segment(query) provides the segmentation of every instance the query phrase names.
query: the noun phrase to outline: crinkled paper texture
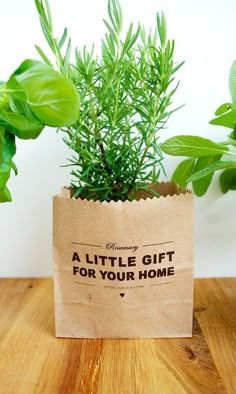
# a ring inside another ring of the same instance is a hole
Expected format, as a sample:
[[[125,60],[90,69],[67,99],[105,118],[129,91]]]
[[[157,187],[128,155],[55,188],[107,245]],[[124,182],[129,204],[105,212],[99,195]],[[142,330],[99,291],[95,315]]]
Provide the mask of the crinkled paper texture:
[[[191,192],[181,189],[170,183],[155,184],[155,189],[163,196],[150,198],[147,193],[139,193],[139,201],[113,202],[97,202],[71,198],[69,189],[64,189],[62,195],[54,197],[53,205],[54,207],[53,220],[55,311],[56,321],[56,335],[60,337],[95,338],[131,338],[186,337],[192,336],[193,287],[193,196]]]

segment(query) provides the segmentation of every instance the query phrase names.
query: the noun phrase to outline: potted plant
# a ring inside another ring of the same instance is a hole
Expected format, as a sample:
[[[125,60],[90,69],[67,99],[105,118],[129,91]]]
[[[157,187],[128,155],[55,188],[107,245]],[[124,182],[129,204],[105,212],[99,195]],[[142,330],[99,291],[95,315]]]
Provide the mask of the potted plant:
[[[219,179],[222,193],[226,193],[230,190],[236,190],[236,100],[236,61],[234,61],[231,67],[229,75],[229,85],[232,103],[223,103],[215,112],[216,117],[209,124],[222,126],[232,130],[228,136],[227,140],[217,143],[212,140],[198,136],[180,135],[166,140],[162,145],[162,150],[169,155],[189,157],[179,164],[173,174],[172,180],[183,187],[186,187],[188,183],[192,182],[193,190],[196,195],[200,197],[206,193],[211,183],[214,173],[223,169]]]
[[[54,269],[56,324],[57,336],[82,337],[153,337],[190,336],[192,328],[193,278],[192,249],[193,238],[192,223],[193,210],[191,192],[170,183],[158,183],[161,172],[165,172],[159,138],[170,116],[177,109],[169,109],[177,87],[174,76],[183,63],[175,64],[174,59],[174,41],[168,40],[165,14],[156,14],[156,29],[148,34],[140,23],[135,30],[132,23],[124,37],[122,31],[122,9],[118,0],[108,0],[108,20],[104,20],[106,32],[102,42],[100,56],[96,55],[94,47],[88,50],[86,46],[81,50],[75,49],[75,61],[70,63],[71,42],[65,29],[60,39],[55,39],[48,0],[35,0],[43,32],[55,58],[56,73],[72,83],[78,93],[80,104],[79,114],[63,124],[54,124],[46,118],[45,124],[60,127],[65,142],[72,153],[68,164],[72,169],[72,180],[70,188],[63,188],[62,195],[54,197]],[[78,97],[74,93],[73,100],[65,110],[74,115],[78,114]],[[53,69],[53,64],[42,49],[35,46],[49,71]]]

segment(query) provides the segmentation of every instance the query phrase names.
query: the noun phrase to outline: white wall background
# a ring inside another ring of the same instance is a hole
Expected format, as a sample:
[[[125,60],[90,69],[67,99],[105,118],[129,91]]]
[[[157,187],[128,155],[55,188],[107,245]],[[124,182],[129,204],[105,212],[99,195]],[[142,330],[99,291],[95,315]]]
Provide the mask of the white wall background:
[[[187,61],[179,75],[181,84],[175,100],[176,105],[186,103],[185,107],[172,117],[163,140],[175,134],[194,133],[219,140],[226,138],[227,130],[207,125],[218,105],[230,99],[228,88],[228,74],[231,63],[236,57],[236,0],[144,0],[122,0],[125,26],[131,21],[141,21],[147,26],[154,26],[156,12],[163,10],[167,18],[170,38],[174,38],[176,42],[176,61]],[[15,160],[19,169],[19,175],[12,178],[9,184],[13,198],[13,204],[0,204],[0,276],[52,276],[52,271],[52,196],[59,192],[61,186],[69,183],[69,175],[67,169],[58,167],[66,163],[67,149],[63,144],[59,135],[53,129],[46,129],[38,140],[18,142],[18,148]],[[236,240],[235,210],[236,192],[231,192],[226,195],[221,194],[216,177],[207,195],[201,199],[195,198],[195,277],[236,276],[236,266],[235,262]],[[5,1],[1,0],[0,47],[0,80],[7,80],[11,72],[26,58],[39,58],[33,45],[37,43],[46,49],[33,0],[11,0]],[[75,46],[94,42],[99,44],[104,29],[102,19],[106,14],[106,0],[88,0],[84,1],[74,0],[51,0],[56,32],[60,35],[64,26],[68,27]],[[166,165],[170,177],[178,159],[166,158]]]

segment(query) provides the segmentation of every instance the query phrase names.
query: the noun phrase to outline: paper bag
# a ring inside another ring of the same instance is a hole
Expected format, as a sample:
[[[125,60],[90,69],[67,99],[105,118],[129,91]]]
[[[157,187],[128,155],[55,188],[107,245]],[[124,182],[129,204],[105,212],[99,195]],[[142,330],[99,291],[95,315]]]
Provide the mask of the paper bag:
[[[131,338],[186,337],[192,336],[193,287],[193,197],[191,192],[177,188],[173,183],[155,184],[155,190],[161,194],[160,198],[150,196],[146,193],[138,193],[139,201],[98,202],[71,198],[69,191],[59,196],[54,197],[54,231],[53,235],[54,251],[54,276],[56,336],[63,337],[90,338]]]

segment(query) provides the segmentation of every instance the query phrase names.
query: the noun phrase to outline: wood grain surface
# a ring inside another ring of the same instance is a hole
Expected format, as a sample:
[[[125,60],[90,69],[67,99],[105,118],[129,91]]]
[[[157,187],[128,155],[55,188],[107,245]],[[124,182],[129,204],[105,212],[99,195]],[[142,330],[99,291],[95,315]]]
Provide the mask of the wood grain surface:
[[[0,394],[25,394],[44,393],[48,394],[67,393],[135,394],[202,393],[236,393],[236,362],[235,358],[236,340],[236,279],[195,279],[195,313],[193,338],[161,339],[105,339],[59,339],[54,337],[54,321],[53,288],[51,279],[0,279]]]

